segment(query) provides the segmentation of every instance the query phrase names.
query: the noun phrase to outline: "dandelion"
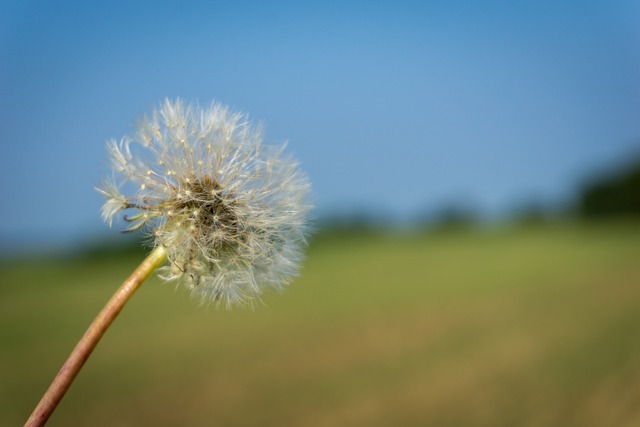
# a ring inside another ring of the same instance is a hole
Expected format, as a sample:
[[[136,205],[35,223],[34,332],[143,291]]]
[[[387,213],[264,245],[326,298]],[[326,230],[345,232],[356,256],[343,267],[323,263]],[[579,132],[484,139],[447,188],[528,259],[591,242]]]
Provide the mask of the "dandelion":
[[[135,137],[107,143],[114,175],[96,189],[107,198],[102,208],[102,217],[111,226],[114,217],[122,212],[128,227],[123,231],[145,230],[154,250],[123,284],[94,321],[76,347],[26,424],[32,426],[44,424],[57,405],[102,335],[133,293],[156,268],[161,278],[182,284],[204,299],[229,308],[235,305],[253,305],[268,289],[281,290],[297,272],[305,243],[306,217],[310,207],[306,200],[310,185],[296,162],[284,154],[284,147],[262,145],[262,127],[252,125],[246,116],[215,102],[207,108],[166,99],[162,106],[140,121]]]
[[[217,103],[205,110],[178,101],[172,102],[167,100],[160,109],[142,120],[135,139],[126,138],[109,143],[112,165],[120,180],[109,181],[98,190],[108,198],[101,213],[108,223],[119,211],[131,210],[134,214],[123,217],[129,222],[128,232],[144,227],[150,230],[156,246],[164,247],[168,253],[168,265],[162,268],[162,278],[178,281],[200,295],[227,306],[253,302],[267,289],[281,289],[296,272],[306,231],[305,222],[308,206],[305,201],[309,185],[295,161],[283,155],[283,147],[263,146],[261,128],[252,126],[245,115],[233,112]],[[126,183],[133,184],[134,193],[125,196],[118,190]]]

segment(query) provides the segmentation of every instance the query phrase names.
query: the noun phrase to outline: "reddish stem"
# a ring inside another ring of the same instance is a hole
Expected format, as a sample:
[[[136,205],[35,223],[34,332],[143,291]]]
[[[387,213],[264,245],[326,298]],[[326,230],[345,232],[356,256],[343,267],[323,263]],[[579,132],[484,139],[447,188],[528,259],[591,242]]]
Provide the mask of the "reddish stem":
[[[47,390],[27,421],[24,427],[32,427],[44,425],[59,403],[89,356],[110,325],[133,294],[155,269],[165,261],[167,256],[166,249],[160,246],[154,249],[151,253],[122,284],[91,324],[70,355]]]

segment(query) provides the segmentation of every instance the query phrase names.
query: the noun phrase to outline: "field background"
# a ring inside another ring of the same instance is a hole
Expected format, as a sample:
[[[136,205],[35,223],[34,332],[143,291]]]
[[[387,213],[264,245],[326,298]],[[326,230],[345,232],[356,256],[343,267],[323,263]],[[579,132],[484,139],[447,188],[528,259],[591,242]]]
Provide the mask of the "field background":
[[[184,292],[153,278],[135,295],[104,338],[50,420],[49,426],[268,426],[640,426],[640,226],[618,223],[586,226],[576,224],[444,232],[321,237],[312,242],[302,275],[281,295],[267,295],[265,308],[229,312],[197,304]],[[0,426],[21,425],[93,317],[144,254],[128,254],[3,262],[0,267]]]

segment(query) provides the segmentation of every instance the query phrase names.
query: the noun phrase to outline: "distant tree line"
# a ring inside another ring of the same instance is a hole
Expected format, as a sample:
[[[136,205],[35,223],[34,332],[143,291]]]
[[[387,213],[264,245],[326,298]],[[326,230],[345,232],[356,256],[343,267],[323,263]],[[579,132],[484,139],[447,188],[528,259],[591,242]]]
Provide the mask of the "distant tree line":
[[[575,200],[556,203],[532,200],[521,206],[514,208],[505,220],[524,225],[533,225],[579,218],[592,219],[640,216],[640,155],[624,166],[617,165],[607,173],[594,174],[578,190]],[[417,229],[436,231],[458,231],[472,229],[485,222],[486,218],[472,206],[459,202],[434,207],[419,213],[408,221],[398,223],[391,214],[363,208],[336,214],[322,215],[315,222],[315,234],[327,236],[332,235],[342,236],[375,234],[385,230],[393,229],[399,224]]]

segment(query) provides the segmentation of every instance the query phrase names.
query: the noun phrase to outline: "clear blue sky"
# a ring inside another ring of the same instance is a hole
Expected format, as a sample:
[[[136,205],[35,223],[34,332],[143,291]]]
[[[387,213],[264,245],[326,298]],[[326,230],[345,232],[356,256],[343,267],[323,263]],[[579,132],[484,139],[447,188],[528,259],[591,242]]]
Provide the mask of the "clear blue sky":
[[[49,246],[107,232],[98,215],[102,200],[93,188],[107,171],[105,141],[132,131],[135,119],[166,97],[181,97],[206,104],[215,99],[235,107],[266,123],[268,143],[289,142],[289,150],[299,158],[312,180],[317,214],[355,208],[377,209],[402,218],[449,203],[465,203],[493,216],[529,200],[558,201],[572,196],[582,179],[591,171],[626,158],[640,148],[640,3],[636,1],[518,1],[314,2],[196,2],[76,1],[37,2],[24,0],[0,3],[0,243],[5,247],[15,241],[44,242]]]

